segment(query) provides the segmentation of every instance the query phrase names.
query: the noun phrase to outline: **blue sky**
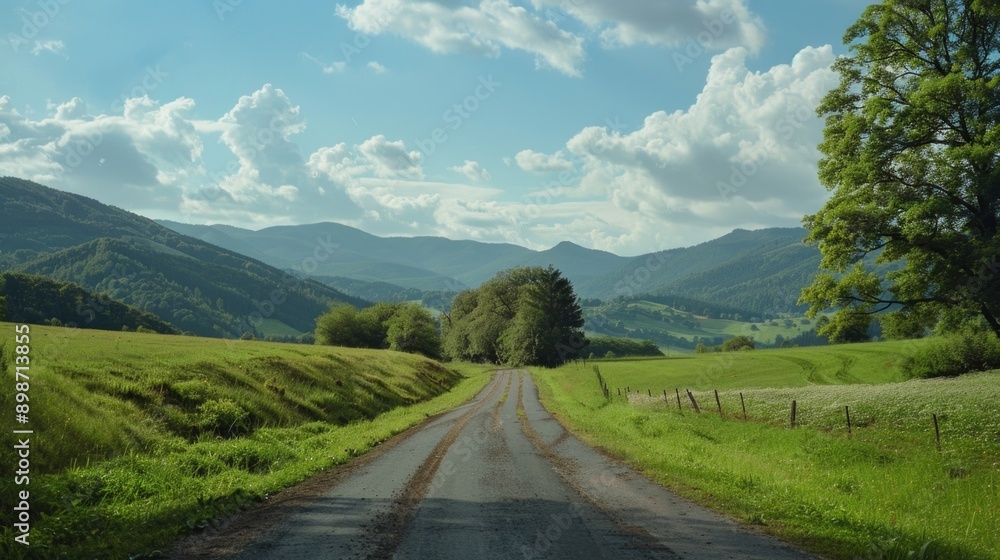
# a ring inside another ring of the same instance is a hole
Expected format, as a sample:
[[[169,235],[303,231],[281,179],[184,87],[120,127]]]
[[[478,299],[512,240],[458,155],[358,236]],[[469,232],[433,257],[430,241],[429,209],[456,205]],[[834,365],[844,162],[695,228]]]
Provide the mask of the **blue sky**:
[[[858,0],[451,0],[277,3],[260,0],[177,0],[173,2],[30,0],[3,3],[0,22],[0,174],[24,177],[153,217],[196,223],[224,223],[257,229],[271,225],[338,221],[380,235],[434,235],[547,248],[565,240],[626,255],[700,243],[739,228],[792,226],[821,206],[827,195],[815,178],[822,124],[813,112],[820,96],[837,82],[829,64],[847,52],[840,38],[869,2]]]

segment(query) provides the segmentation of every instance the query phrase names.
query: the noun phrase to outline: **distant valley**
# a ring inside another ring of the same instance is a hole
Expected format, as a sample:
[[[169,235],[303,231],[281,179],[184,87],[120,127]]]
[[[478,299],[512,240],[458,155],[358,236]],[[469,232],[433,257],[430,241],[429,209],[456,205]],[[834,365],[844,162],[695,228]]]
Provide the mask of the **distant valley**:
[[[519,266],[554,266],[571,280],[586,309],[589,332],[656,340],[662,347],[693,348],[696,336],[708,342],[739,332],[750,332],[751,321],[763,323],[801,316],[798,295],[816,273],[820,257],[817,248],[803,245],[804,228],[779,228],[736,231],[700,245],[629,257],[591,249],[566,241],[542,252],[510,244],[427,237],[379,237],[339,223],[271,227],[256,231],[225,225],[195,225],[153,220],[86,198],[15,178],[0,178],[0,270],[31,274],[74,284],[125,303],[140,313],[148,313],[182,331],[205,336],[228,337],[252,336],[294,340],[313,330],[315,318],[336,302],[362,307],[376,301],[420,301],[427,307],[447,310],[454,293],[478,286],[500,271]],[[800,328],[798,321],[792,331],[765,330],[757,335],[795,335]]]

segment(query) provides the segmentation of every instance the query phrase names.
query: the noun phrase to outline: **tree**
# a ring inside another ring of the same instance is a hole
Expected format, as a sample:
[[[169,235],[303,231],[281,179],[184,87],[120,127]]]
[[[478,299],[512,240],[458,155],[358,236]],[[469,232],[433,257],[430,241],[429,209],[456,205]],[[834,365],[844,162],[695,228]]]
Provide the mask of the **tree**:
[[[404,352],[419,353],[434,359],[441,358],[441,343],[436,322],[430,313],[418,305],[410,303],[402,306],[387,320],[387,338],[390,349]]]
[[[722,350],[725,351],[754,350],[756,347],[755,343],[753,339],[744,335],[737,335],[725,341],[722,345]]]
[[[355,347],[361,346],[362,342],[358,332],[357,308],[349,304],[340,304],[332,307],[329,312],[317,318],[316,322],[315,337],[316,344]]]
[[[820,274],[799,300],[810,304],[809,317],[829,307],[840,307],[833,319],[817,331],[821,334],[859,333],[863,317],[891,309],[908,315],[907,319],[939,320],[945,312],[981,319],[1000,337],[1000,240],[996,234],[1000,220],[1000,50],[1000,5],[982,0],[888,0],[867,8],[859,20],[847,30],[844,39],[853,52],[834,63],[841,83],[824,97],[817,111],[826,117],[819,180],[834,194],[819,212],[803,219],[810,232],[807,240],[820,246],[823,268],[832,273]],[[902,263],[886,273],[868,270],[871,255],[876,263]],[[907,320],[907,329],[914,332],[921,326]]]
[[[581,307],[570,282],[551,266],[545,269],[538,267],[520,267],[501,272],[478,288],[458,294],[453,301],[451,313],[446,322],[444,347],[448,355],[457,359],[526,365],[556,366],[577,355],[587,346],[582,329],[584,321]]]

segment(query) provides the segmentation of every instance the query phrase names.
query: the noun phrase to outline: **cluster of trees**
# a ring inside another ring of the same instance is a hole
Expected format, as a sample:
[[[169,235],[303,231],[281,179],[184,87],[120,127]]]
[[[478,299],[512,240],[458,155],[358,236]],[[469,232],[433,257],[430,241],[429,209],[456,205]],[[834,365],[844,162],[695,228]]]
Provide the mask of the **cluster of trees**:
[[[387,349],[420,354],[436,359],[442,358],[439,324],[428,311],[413,303],[396,303],[382,302],[360,310],[349,304],[334,305],[330,311],[316,319],[315,342],[320,344],[362,348]]]
[[[603,357],[607,356],[609,352],[616,357],[637,356],[662,356],[663,352],[659,348],[655,342],[651,340],[637,340],[612,337],[599,336],[588,338],[589,343],[587,347],[587,351],[591,356],[598,357]]]
[[[443,341],[445,354],[452,358],[472,361],[554,367],[580,355],[588,343],[583,333],[584,319],[579,301],[570,282],[557,269],[551,267],[521,267],[501,272],[478,288],[459,293],[453,301],[451,312],[445,316]]]
[[[0,320],[38,324],[49,324],[108,330],[136,330],[169,334],[180,334],[176,328],[155,315],[141,311],[120,302],[105,294],[97,294],[74,284],[52,280],[44,277],[17,273],[0,273]]]
[[[722,344],[714,346],[707,346],[700,342],[696,348],[696,353],[721,352],[748,351],[757,349],[757,343],[753,338],[743,335],[736,335],[724,341]]]

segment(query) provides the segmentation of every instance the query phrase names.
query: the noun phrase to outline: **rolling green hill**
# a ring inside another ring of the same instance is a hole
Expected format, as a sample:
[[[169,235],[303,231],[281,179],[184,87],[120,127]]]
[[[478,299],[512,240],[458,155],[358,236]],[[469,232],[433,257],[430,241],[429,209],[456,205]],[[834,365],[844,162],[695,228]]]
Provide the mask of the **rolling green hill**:
[[[482,368],[448,369],[421,356],[396,352],[161,335],[31,326],[30,424],[31,434],[31,547],[14,543],[13,510],[5,506],[0,513],[0,559],[159,557],[171,540],[215,523],[215,517],[223,517],[335,465],[343,464],[431,415],[460,405],[488,382]],[[0,344],[0,375],[14,380],[13,323],[0,323],[6,344]],[[13,475],[0,480],[0,496],[17,495]],[[0,390],[0,407],[14,411],[15,392]],[[9,428],[0,438],[5,449],[17,443]]]
[[[164,334],[181,334],[178,329],[153,314],[141,311],[117,301],[105,294],[98,294],[70,283],[56,281],[45,277],[16,273],[2,273],[0,277],[0,297],[5,298],[6,316],[0,313],[0,321],[39,324],[49,322],[72,327],[120,331],[124,329],[131,330],[143,329]]]
[[[513,245],[451,240],[437,237],[378,237],[341,224],[328,223],[274,227],[253,231],[221,225],[197,226],[163,221],[165,226],[262,260],[280,268],[294,268],[319,277],[339,276],[361,281],[390,283],[402,289],[455,292],[480,285],[499,271],[521,266],[554,266],[572,281],[580,297],[608,300],[645,294],[681,296],[699,300],[705,304],[747,310],[744,314],[773,315],[803,310],[795,304],[801,291],[817,272],[820,256],[818,250],[801,243],[807,231],[800,228],[774,228],[755,231],[737,230],[723,237],[695,246],[627,258],[565,241],[545,251],[535,251]]]
[[[814,328],[811,320],[799,315],[785,314],[780,317],[755,315],[750,311],[711,305],[694,299],[675,296],[640,296],[633,299],[617,300],[594,306],[584,306],[588,333],[652,341],[658,345],[675,352],[688,353],[694,351],[699,343],[709,346],[715,346],[737,334],[752,337],[759,345],[779,346],[785,341],[791,341]]]
[[[802,244],[807,232],[800,228],[771,228],[755,231],[737,230],[720,238],[693,247],[670,250],[637,257],[623,267],[581,285],[579,289],[581,296],[606,299],[610,296],[633,297],[642,294],[674,295],[685,296],[713,304],[743,309],[761,315],[804,310],[796,302],[803,287],[807,286],[818,270],[820,258],[818,249]]]
[[[300,279],[254,259],[175,232],[145,218],[81,196],[58,191],[27,181],[6,177],[0,179],[0,270],[15,270],[75,283],[153,314],[183,330],[206,336],[238,337],[245,333],[270,334],[260,327],[271,325],[301,332],[312,331],[315,318],[337,301],[363,306],[368,304],[316,281]]]

